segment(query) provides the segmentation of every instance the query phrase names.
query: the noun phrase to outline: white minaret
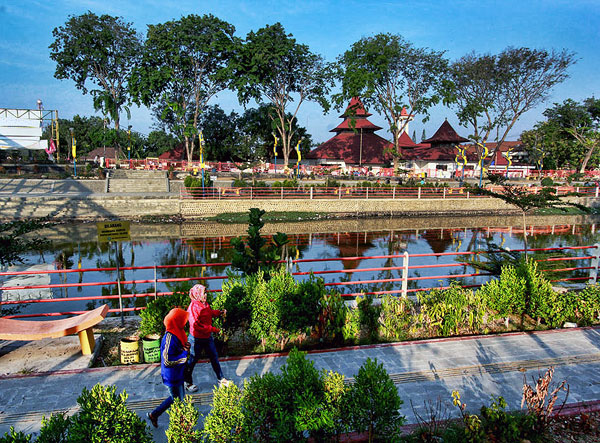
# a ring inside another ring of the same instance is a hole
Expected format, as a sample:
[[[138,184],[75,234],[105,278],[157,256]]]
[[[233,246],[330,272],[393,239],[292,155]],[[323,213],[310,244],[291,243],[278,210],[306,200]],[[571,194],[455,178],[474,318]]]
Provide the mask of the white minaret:
[[[409,115],[405,107],[403,107],[401,111],[400,116],[398,119],[398,127],[402,127],[404,124],[404,132],[408,134],[409,132],[409,122],[413,120],[414,119],[414,115]]]

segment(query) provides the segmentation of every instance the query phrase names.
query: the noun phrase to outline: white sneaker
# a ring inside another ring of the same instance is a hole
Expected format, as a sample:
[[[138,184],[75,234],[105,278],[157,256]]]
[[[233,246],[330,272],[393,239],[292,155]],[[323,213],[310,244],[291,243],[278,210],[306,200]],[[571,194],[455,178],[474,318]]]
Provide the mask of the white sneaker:
[[[219,386],[229,386],[232,382],[229,380],[224,378],[220,380],[219,381]]]
[[[185,385],[186,389],[190,392],[195,392],[199,389],[198,388],[195,384],[191,383],[185,383]]]

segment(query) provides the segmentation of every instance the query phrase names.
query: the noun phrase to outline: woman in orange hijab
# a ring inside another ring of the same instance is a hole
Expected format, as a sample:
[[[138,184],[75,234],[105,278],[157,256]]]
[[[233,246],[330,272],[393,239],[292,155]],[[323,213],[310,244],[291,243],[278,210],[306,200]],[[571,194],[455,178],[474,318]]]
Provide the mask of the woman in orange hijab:
[[[176,397],[183,401],[185,392],[184,389],[184,370],[188,358],[190,346],[184,328],[188,320],[188,312],[180,308],[173,308],[164,319],[166,332],[161,341],[161,373],[162,379],[169,392],[170,396],[163,401],[158,407],[146,415],[154,427],[158,427],[157,419],[174,401]]]

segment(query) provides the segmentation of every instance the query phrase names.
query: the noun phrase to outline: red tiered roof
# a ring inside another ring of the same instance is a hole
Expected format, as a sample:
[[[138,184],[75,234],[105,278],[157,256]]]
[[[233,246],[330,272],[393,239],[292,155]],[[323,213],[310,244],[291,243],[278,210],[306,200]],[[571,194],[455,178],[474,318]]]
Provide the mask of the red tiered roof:
[[[388,151],[393,148],[393,144],[373,132],[382,128],[371,123],[367,118],[371,114],[366,111],[362,103],[358,97],[353,97],[341,118],[344,119],[341,124],[329,132],[336,132],[335,136],[310,152],[307,157],[313,159],[319,159],[342,160],[348,164],[382,164],[392,159]]]
[[[440,127],[432,137],[428,139],[422,141],[422,143],[429,143],[432,145],[448,143],[456,144],[464,142],[468,142],[469,140],[458,135],[446,119]]]

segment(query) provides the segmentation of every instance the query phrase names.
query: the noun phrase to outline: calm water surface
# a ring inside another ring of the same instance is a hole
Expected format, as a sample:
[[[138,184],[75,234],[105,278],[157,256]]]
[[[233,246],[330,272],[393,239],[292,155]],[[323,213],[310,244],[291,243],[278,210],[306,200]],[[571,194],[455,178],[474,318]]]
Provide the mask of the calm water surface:
[[[50,300],[66,298],[74,301],[46,302],[3,306],[3,316],[8,306],[22,314],[84,310],[104,303],[98,300],[73,300],[82,297],[117,294],[117,285],[85,286],[86,283],[113,282],[117,280],[116,270],[47,274],[47,270],[105,268],[145,266],[224,263],[231,261],[233,251],[229,243],[233,236],[244,234],[245,226],[195,224],[187,225],[132,225],[132,240],[118,243],[98,243],[95,224],[59,225],[42,234],[53,242],[51,250],[26,256],[26,265],[12,267],[11,270],[39,270],[39,275],[24,277],[0,276],[0,282],[3,287],[31,285],[51,285],[72,284],[73,287],[2,291],[2,300]],[[349,257],[358,259],[292,264],[291,271],[298,272],[341,270],[349,271],[376,268],[402,267],[403,258],[379,258],[363,260],[357,258],[386,255],[447,253],[486,250],[489,241],[511,249],[523,248],[523,232],[519,217],[466,218],[390,220],[360,220],[264,226],[265,236],[279,229],[287,233],[290,239],[284,254],[293,259],[319,259]],[[596,220],[577,217],[537,218],[527,227],[529,248],[593,245],[600,240]],[[401,278],[401,269],[322,274],[326,282],[351,282]],[[122,294],[154,292],[154,269],[142,270],[119,270],[119,281],[151,280],[147,283],[122,283]],[[157,278],[226,276],[227,266],[201,268],[158,269]],[[338,291],[346,294],[364,291],[400,290],[402,283],[390,281],[337,286]],[[472,273],[473,269],[465,265],[447,268],[412,269],[410,277],[440,276],[454,274]],[[410,257],[410,267],[447,263],[455,264],[464,259],[459,256]],[[449,280],[445,278],[411,281],[408,287],[417,288],[447,285]],[[125,306],[145,306],[146,298],[125,299]],[[482,284],[487,277],[462,278],[462,284]],[[177,284],[171,282],[158,282],[158,291],[171,291]],[[210,289],[220,289],[222,279],[204,280]],[[118,300],[111,300],[110,305],[118,308]],[[571,266],[585,266],[587,262],[577,262]]]

